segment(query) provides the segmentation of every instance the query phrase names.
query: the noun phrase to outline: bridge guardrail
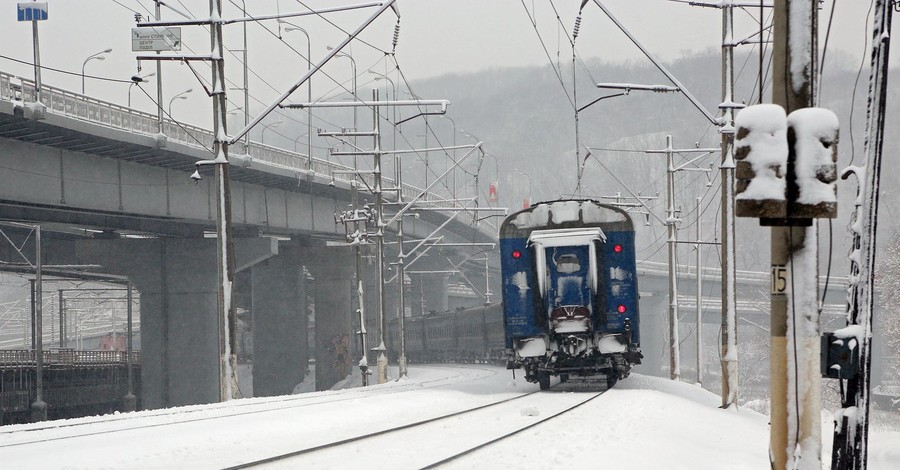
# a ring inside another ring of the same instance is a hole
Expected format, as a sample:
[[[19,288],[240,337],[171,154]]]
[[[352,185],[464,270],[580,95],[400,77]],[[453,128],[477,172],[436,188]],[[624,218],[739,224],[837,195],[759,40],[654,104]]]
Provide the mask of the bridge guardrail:
[[[121,351],[77,350],[72,349],[44,350],[42,355],[44,365],[67,365],[71,366],[82,365],[115,364],[127,364],[127,352]],[[0,368],[31,366],[35,365],[37,356],[35,350],[0,350]],[[141,351],[132,351],[132,364],[141,365]]]
[[[153,136],[158,134],[158,116],[69,91],[42,84],[41,101],[48,112],[130,132]],[[248,155],[253,159],[272,165],[301,172],[311,171],[319,175],[349,184],[351,180],[347,175],[333,172],[352,170],[352,167],[328,161],[254,142],[248,147],[242,142],[231,146],[233,153],[239,155]],[[211,131],[195,126],[177,123],[170,119],[164,119],[162,133],[170,141],[197,148],[212,148],[213,136]],[[0,72],[0,99],[15,102],[24,102],[26,97],[34,98],[35,92],[34,81]],[[423,189],[403,183],[403,196],[409,200],[421,193]],[[394,179],[383,177],[385,182],[395,185]],[[429,197],[437,199],[437,195],[429,192]]]

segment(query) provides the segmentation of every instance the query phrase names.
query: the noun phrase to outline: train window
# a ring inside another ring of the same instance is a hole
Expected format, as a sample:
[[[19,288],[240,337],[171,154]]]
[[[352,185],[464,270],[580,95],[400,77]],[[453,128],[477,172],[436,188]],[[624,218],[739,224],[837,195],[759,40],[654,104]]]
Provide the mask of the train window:
[[[581,269],[579,260],[576,254],[565,254],[558,257],[556,261],[557,272],[562,273],[568,274],[577,272]]]

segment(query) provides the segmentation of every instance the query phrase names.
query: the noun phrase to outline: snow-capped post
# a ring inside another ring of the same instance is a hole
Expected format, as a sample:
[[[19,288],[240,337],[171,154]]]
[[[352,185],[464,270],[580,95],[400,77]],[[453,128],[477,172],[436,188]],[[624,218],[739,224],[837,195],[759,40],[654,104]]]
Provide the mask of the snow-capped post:
[[[832,334],[840,341],[840,349],[850,354],[850,365],[858,366],[851,372],[846,372],[847,367],[838,370],[838,379],[848,381],[842,397],[842,409],[835,414],[835,425],[831,468],[861,470],[866,469],[869,418],[871,350],[873,317],[877,220],[884,132],[892,10],[893,1],[875,0],[872,34],[872,56],[865,144],[866,163],[864,168],[851,167],[844,171],[844,179],[852,173],[856,175],[859,186],[854,214],[850,225],[853,241],[850,257],[850,284],[848,291],[847,327]]]
[[[737,183],[736,210],[738,216],[760,218],[760,225],[771,226],[771,371],[770,456],[773,469],[821,469],[821,413],[817,231],[812,218],[833,218],[837,214],[834,182],[838,121],[832,112],[820,109],[803,109],[815,106],[817,67],[817,8],[814,0],[777,0],[774,13],[773,84],[773,105],[757,105],[745,109],[737,115]]]

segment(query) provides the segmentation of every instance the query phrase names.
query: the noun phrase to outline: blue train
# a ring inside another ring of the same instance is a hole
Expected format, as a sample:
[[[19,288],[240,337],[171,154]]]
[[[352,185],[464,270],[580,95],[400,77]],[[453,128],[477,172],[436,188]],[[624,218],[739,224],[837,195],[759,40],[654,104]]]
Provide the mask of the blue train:
[[[571,376],[598,378],[605,375],[608,388],[629,374],[632,366],[641,363],[638,294],[633,223],[625,210],[590,200],[562,200],[537,204],[507,217],[500,228],[500,242],[504,330],[509,369],[524,369],[527,381],[539,383],[542,390],[549,388],[551,376],[558,375],[563,382]]]

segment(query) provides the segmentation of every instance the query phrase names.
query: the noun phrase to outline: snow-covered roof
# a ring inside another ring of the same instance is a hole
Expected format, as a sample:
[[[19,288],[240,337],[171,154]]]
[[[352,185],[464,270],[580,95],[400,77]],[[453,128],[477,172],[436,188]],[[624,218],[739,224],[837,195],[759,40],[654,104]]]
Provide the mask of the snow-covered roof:
[[[606,242],[606,237],[602,230],[598,227],[591,227],[582,229],[563,229],[541,230],[532,232],[528,240],[528,244],[537,243],[545,247],[570,246],[585,246],[596,240]]]
[[[601,224],[624,224],[630,229],[631,223],[629,217],[620,209],[589,200],[566,200],[540,203],[510,216],[506,221],[501,232],[506,234],[517,231],[526,231],[563,225],[582,225],[595,226]]]

